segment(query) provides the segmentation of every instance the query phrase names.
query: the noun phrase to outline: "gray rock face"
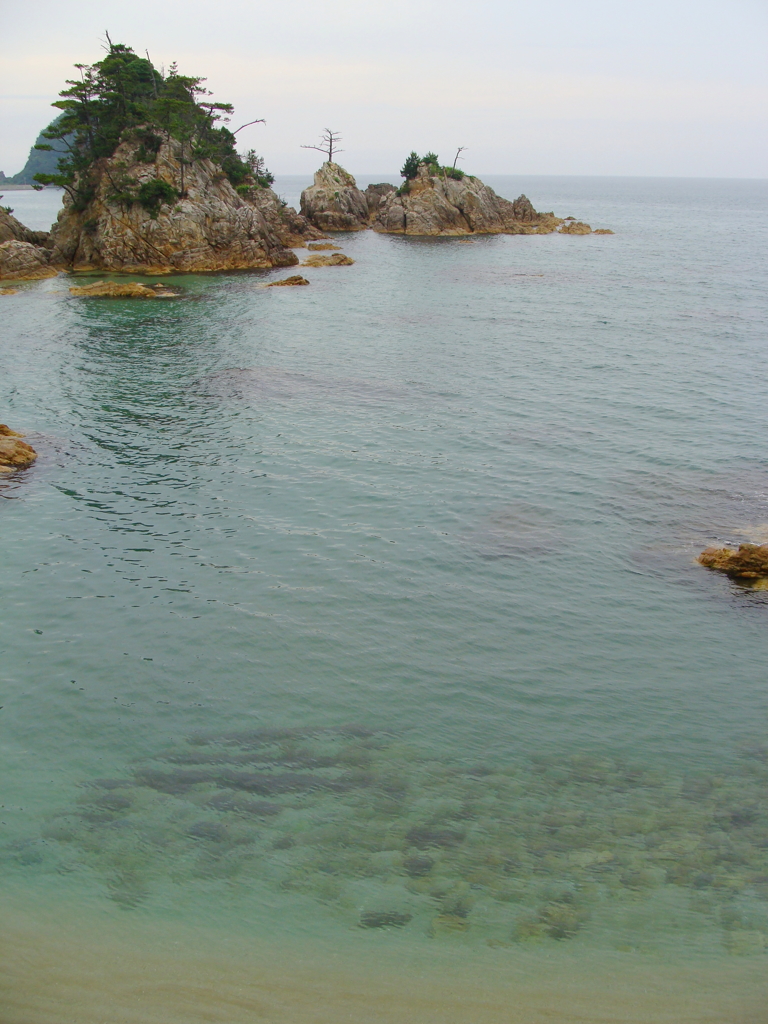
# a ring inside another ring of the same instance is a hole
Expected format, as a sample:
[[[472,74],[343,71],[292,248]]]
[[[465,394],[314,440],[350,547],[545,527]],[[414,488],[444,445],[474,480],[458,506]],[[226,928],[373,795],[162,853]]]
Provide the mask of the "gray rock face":
[[[0,243],[0,280],[33,280],[56,276],[58,271],[50,265],[50,250],[24,241],[19,241],[14,239]]]
[[[556,230],[563,222],[551,213],[537,213],[528,199],[523,195],[513,203],[501,197],[477,178],[466,176],[459,180],[444,176],[430,176],[427,166],[422,165],[416,178],[409,181],[402,192],[390,192],[380,201],[373,225],[374,229],[381,232],[415,235],[455,235],[503,233],[518,234],[549,233]]]
[[[369,217],[370,220],[374,220],[382,201],[389,193],[396,191],[396,187],[388,183],[380,183],[378,184],[370,184],[367,188],[364,194],[367,202]]]
[[[220,168],[209,160],[182,161],[181,145],[175,140],[163,143],[154,162],[147,163],[137,159],[138,142],[130,139],[123,141],[109,160],[102,160],[93,167],[94,196],[84,211],[76,210],[68,196],[52,233],[54,247],[53,262],[78,270],[93,269],[130,272],[161,273],[172,271],[199,272],[289,266],[299,261],[287,246],[304,244],[304,239],[317,237],[317,232],[292,210],[283,206],[274,192],[255,186],[236,192]],[[183,196],[170,204],[164,203],[153,213],[131,198],[142,185],[159,178],[180,193],[183,173]]]
[[[50,245],[50,232],[34,231],[27,228],[12,215],[0,207],[0,243],[13,240],[25,242],[40,246]]]
[[[354,231],[366,229],[369,223],[369,211],[366,197],[357,187],[354,177],[338,164],[327,162],[314,174],[314,185],[302,192],[300,211],[310,222],[323,231]]]

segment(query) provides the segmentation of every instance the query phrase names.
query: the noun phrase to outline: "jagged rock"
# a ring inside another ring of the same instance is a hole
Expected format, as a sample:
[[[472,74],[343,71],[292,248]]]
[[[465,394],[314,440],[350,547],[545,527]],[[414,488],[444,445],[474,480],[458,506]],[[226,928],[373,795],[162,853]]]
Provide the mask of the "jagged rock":
[[[49,264],[51,260],[51,251],[38,245],[23,241],[10,240],[0,243],[0,279],[23,280],[36,280],[56,276],[59,271]]]
[[[369,219],[373,220],[377,213],[382,200],[390,193],[396,191],[396,187],[388,183],[369,184],[364,194],[368,207]]]
[[[284,207],[273,191],[247,182],[242,195],[234,189],[219,166],[208,160],[182,160],[182,144],[173,139],[163,142],[151,164],[138,158],[139,143],[134,135],[122,140],[112,157],[98,161],[91,170],[94,195],[84,210],[77,210],[68,195],[53,231],[54,260],[77,270],[95,269],[126,272],[163,273],[173,271],[198,272],[291,266],[299,260],[286,246],[302,243],[304,238],[319,236],[292,208]],[[141,186],[158,179],[180,193],[183,169],[183,197],[150,211],[133,198]]]
[[[36,231],[27,228],[13,216],[4,209],[0,208],[0,243],[13,240],[25,242],[38,246],[46,247],[51,245],[51,237],[50,232]]]
[[[301,213],[313,224],[324,231],[354,231],[366,229],[369,221],[368,204],[365,196],[357,187],[354,177],[338,164],[327,162],[314,174],[314,184],[301,193]]]
[[[563,234],[578,235],[584,235],[592,233],[592,229],[588,224],[574,220],[567,220],[559,229],[559,233]]]
[[[146,299],[171,298],[176,297],[177,293],[165,288],[156,288],[133,282],[113,282],[101,281],[89,285],[69,287],[70,293],[75,296],[80,297],[113,298],[139,298]]]
[[[758,545],[746,543],[739,546],[738,551],[728,548],[708,548],[699,556],[698,561],[703,565],[714,570],[719,571],[733,578],[754,579],[768,577],[768,545]]]
[[[6,424],[0,424],[0,472],[12,472],[25,468],[33,463],[38,456],[32,447],[21,439],[24,435],[11,429]]]
[[[317,255],[308,257],[301,265],[312,267],[337,266],[346,266],[353,265],[355,261],[349,257],[341,253],[337,253],[330,256],[323,256]]]
[[[311,251],[320,251],[325,250],[340,251],[340,247],[330,242],[315,242],[307,245],[307,249]]]
[[[516,234],[550,233],[563,222],[553,214],[536,212],[528,199],[523,195],[513,203],[500,197],[476,177],[465,176],[459,180],[444,174],[431,176],[427,165],[422,164],[416,177],[405,184],[402,190],[388,193],[381,201],[372,227],[379,232],[415,235],[453,235],[505,233]]]
[[[299,275],[293,275],[284,279],[272,282],[267,287],[298,286],[309,285],[310,282],[305,278]]]

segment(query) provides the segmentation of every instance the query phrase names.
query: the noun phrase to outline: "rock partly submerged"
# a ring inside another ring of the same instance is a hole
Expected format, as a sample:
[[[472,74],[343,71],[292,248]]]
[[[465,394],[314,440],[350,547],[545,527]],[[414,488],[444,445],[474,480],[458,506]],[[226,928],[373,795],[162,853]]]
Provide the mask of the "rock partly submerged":
[[[22,440],[25,435],[13,430],[4,424],[0,424],[0,473],[7,473],[26,468],[36,460],[37,454],[33,447]]]
[[[149,286],[134,282],[99,281],[85,286],[74,286],[69,289],[71,294],[76,297],[87,298],[128,298],[151,299],[164,299],[178,297],[179,293],[164,286]]]
[[[367,198],[358,188],[354,177],[337,163],[326,161],[315,174],[313,185],[302,192],[300,208],[303,216],[319,229],[323,231],[357,231],[366,229],[369,225],[369,212]]]
[[[342,253],[336,253],[330,256],[316,255],[309,256],[301,265],[311,267],[340,266],[346,266],[353,265],[355,261],[351,258]]]
[[[13,280],[36,280],[56,276],[58,270],[51,265],[52,247],[51,233],[31,230],[27,228],[5,209],[0,208],[0,279]]]
[[[698,556],[699,563],[706,567],[723,573],[734,579],[754,580],[768,578],[768,544],[760,545],[746,543],[740,545],[738,549],[709,547]]]
[[[299,261],[289,247],[305,244],[307,239],[321,238],[321,233],[281,200],[271,189],[249,182],[235,190],[220,167],[208,159],[185,159],[181,144],[173,139],[163,141],[151,163],[142,158],[139,133],[128,133],[110,158],[97,161],[92,168],[92,198],[80,209],[67,195],[52,234],[52,262],[70,269],[153,273],[222,271],[291,266]],[[141,187],[157,188],[161,201],[142,206]]]
[[[266,287],[300,286],[309,285],[310,282],[305,278],[300,275],[293,275],[286,278],[269,283]]]
[[[512,202],[499,196],[478,178],[466,175],[460,178],[454,178],[445,173],[433,174],[429,165],[421,164],[415,178],[406,182],[402,188],[384,195],[375,216],[373,227],[377,232],[423,236],[486,234],[545,234],[561,229],[565,222],[551,213],[538,213],[525,195]],[[586,225],[580,225],[579,233],[588,233],[592,230]]]

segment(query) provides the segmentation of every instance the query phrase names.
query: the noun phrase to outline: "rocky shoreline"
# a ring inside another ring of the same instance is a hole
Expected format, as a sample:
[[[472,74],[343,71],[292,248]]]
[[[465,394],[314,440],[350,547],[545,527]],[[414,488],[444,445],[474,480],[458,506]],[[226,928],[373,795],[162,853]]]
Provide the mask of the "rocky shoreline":
[[[491,234],[549,234],[586,235],[594,232],[587,223],[536,211],[525,195],[511,203],[474,176],[451,177],[424,163],[400,189],[388,183],[373,184],[361,192],[353,176],[338,164],[327,162],[315,173],[314,183],[301,194],[301,213],[286,205],[272,189],[249,177],[235,189],[219,166],[208,159],[186,160],[180,142],[166,139],[148,163],[135,132],[121,142],[111,158],[99,160],[93,168],[88,202],[78,202],[68,193],[51,232],[31,231],[0,207],[0,281],[40,280],[64,272],[103,272],[141,274],[193,273],[290,267],[300,262],[293,250],[328,237],[326,232],[356,232],[370,229],[383,234],[462,237]],[[348,264],[346,256],[317,265]],[[606,228],[593,233],[609,234]]]

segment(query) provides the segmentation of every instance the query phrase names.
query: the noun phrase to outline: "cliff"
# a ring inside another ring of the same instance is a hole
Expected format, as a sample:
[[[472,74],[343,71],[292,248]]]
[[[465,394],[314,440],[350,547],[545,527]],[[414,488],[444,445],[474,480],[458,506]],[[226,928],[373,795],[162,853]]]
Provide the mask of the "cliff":
[[[379,232],[426,236],[443,235],[464,235],[476,233],[542,234],[558,230],[565,223],[551,213],[538,213],[524,195],[512,202],[502,198],[477,178],[468,176],[457,179],[444,174],[432,174],[429,166],[422,163],[415,177],[407,181],[401,190],[391,192],[382,196],[372,227]]]
[[[327,162],[314,174],[314,184],[302,192],[300,209],[302,214],[313,224],[323,231],[357,231],[369,227],[369,212],[367,198],[357,187],[354,177],[338,164]]]
[[[58,160],[67,153],[68,147],[71,137],[51,143],[41,132],[38,136],[30,150],[25,166],[13,176],[7,177],[0,171],[0,184],[35,185],[35,175],[40,173],[51,174],[56,172]],[[37,150],[37,145],[51,145],[51,150]],[[60,119],[61,115],[44,130],[49,130],[55,126]]]
[[[288,246],[303,245],[306,239],[320,237],[320,233],[293,210],[284,206],[271,188],[261,188],[249,177],[235,190],[220,167],[208,159],[191,160],[183,155],[182,144],[174,139],[164,141],[148,160],[138,132],[127,132],[112,156],[96,161],[90,170],[90,199],[76,205],[68,195],[52,233],[53,263],[77,270],[95,269],[112,271],[158,273],[174,271],[199,272],[290,266],[299,262]]]

